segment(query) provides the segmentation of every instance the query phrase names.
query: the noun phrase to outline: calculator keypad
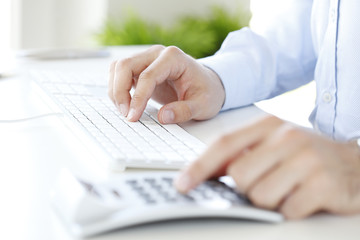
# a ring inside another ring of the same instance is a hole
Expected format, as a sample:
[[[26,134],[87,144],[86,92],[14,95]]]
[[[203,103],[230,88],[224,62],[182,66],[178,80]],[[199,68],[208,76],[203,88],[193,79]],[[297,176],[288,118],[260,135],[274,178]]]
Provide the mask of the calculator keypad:
[[[245,197],[235,192],[232,188],[221,182],[213,180],[205,182],[185,195],[177,192],[173,185],[173,178],[169,177],[145,177],[142,179],[130,179],[125,182],[135,193],[139,197],[147,204],[156,204],[161,202],[172,203],[200,203],[208,201],[219,200],[228,201],[231,205],[235,205],[247,203],[248,201]]]

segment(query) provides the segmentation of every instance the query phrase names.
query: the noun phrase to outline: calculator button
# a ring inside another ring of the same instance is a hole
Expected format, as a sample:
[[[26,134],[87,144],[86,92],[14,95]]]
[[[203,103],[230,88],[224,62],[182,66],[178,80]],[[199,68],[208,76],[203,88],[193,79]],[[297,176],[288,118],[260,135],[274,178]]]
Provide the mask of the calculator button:
[[[155,183],[155,179],[151,178],[145,178],[144,181],[150,184],[151,184]]]
[[[173,178],[167,177],[163,177],[162,179],[163,181],[172,183],[173,182]]]
[[[121,196],[118,191],[117,191],[113,189],[112,191],[111,191],[114,196],[118,198],[121,198]]]
[[[194,197],[193,197],[189,195],[179,195],[180,197],[180,199],[190,202],[194,202],[195,201]]]
[[[133,185],[133,189],[138,192],[143,192],[144,190],[145,189],[141,186],[136,186],[138,185],[134,186]]]
[[[153,204],[157,203],[156,200],[152,199],[146,199],[146,203],[149,204]]]
[[[225,199],[230,201],[234,201],[239,200],[239,199],[236,194],[235,194],[231,192],[227,191],[225,192],[224,192],[220,195]]]
[[[176,202],[177,200],[177,198],[172,196],[166,195],[168,196],[164,196],[165,201],[168,202]]]
[[[137,185],[138,184],[137,180],[129,180],[127,181],[126,182],[126,183],[132,186]]]

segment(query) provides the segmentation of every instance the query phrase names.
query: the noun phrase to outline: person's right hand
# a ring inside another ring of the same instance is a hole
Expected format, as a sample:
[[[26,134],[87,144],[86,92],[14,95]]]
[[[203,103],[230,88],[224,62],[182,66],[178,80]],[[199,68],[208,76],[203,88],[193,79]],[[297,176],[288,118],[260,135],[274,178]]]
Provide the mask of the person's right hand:
[[[146,106],[148,101],[151,97],[155,100],[164,105],[160,110],[158,114],[159,121],[164,124],[169,123],[175,123],[187,121],[191,119],[202,120],[211,118],[219,112],[225,100],[225,92],[220,79],[216,73],[199,63],[194,59],[176,47],[167,47],[156,45],[143,52],[132,57],[113,62],[110,68],[109,90],[108,94],[123,116],[127,116],[128,121],[137,121],[141,116]],[[129,92],[134,85],[135,90],[132,98]]]

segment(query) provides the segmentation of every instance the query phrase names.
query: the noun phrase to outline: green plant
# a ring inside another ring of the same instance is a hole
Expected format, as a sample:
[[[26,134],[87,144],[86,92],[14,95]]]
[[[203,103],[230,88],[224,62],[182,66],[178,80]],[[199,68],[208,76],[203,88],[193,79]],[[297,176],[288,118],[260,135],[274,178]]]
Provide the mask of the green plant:
[[[132,11],[128,12],[125,20],[121,22],[111,19],[107,20],[100,32],[96,35],[97,39],[100,44],[109,46],[114,45],[152,44],[162,44],[166,46],[173,45],[177,46],[187,53],[196,58],[200,58],[214,54],[220,48],[221,44],[229,32],[236,30],[248,25],[250,15],[240,9],[234,14],[229,14],[224,8],[217,6],[213,6],[209,14],[205,17],[194,16],[190,15],[181,17],[171,26],[167,28],[157,24],[147,22]]]

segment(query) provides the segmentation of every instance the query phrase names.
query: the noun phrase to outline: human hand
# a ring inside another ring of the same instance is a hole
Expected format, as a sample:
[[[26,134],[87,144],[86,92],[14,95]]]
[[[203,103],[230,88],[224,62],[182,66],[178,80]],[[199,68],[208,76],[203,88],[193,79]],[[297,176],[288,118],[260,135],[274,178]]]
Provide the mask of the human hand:
[[[194,59],[175,47],[167,47],[156,45],[141,53],[129,58],[113,62],[110,68],[109,91],[109,96],[118,108],[121,114],[127,117],[128,121],[137,121],[141,116],[145,108],[148,101],[151,97],[155,100],[164,105],[160,110],[158,114],[158,118],[161,123],[174,123],[183,122],[191,119],[202,120],[210,118],[216,115],[220,110],[224,102],[225,94],[221,81],[215,72],[200,64]],[[134,85],[135,89],[132,98],[129,92]]]
[[[358,146],[354,143],[339,143],[314,133],[294,126],[272,116],[222,137],[211,146],[201,157],[182,172],[175,182],[178,191],[186,193],[206,179],[226,174],[230,175],[236,183],[238,191],[247,195],[254,205],[265,208],[280,211],[287,219],[296,219],[303,218],[321,210],[339,214],[347,214],[360,212],[360,152]]]

